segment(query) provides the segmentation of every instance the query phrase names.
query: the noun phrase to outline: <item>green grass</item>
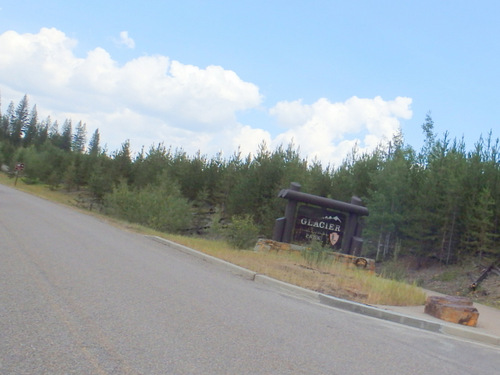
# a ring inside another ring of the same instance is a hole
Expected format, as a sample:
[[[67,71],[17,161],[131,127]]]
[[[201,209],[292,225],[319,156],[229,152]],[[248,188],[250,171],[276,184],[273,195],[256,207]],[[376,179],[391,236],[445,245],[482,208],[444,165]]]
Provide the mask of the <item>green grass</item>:
[[[60,191],[52,190],[49,189],[48,185],[38,184],[27,184],[23,182],[23,178],[21,177],[18,178],[16,187],[14,186],[15,182],[15,177],[10,177],[4,173],[0,173],[0,183],[17,189],[55,202],[64,204],[73,205],[73,201],[74,199],[71,195],[65,194]]]

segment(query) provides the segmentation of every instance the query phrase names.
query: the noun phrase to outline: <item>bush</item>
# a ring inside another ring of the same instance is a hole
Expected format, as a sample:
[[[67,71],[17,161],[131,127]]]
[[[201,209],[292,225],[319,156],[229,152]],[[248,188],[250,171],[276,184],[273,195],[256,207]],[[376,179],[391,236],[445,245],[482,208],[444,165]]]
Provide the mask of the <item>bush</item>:
[[[36,179],[47,184],[53,189],[57,188],[59,184],[63,181],[63,177],[68,167],[71,163],[71,155],[56,147],[46,142],[39,151],[34,146],[30,146],[27,148],[18,148],[13,155],[13,162],[23,162],[25,165],[24,175],[28,176],[32,179]]]
[[[248,249],[255,245],[259,234],[258,228],[253,221],[253,217],[250,215],[243,215],[241,216],[234,216],[231,223],[227,229],[226,236],[229,243],[233,246],[239,249]]]
[[[220,212],[215,212],[212,217],[211,220],[208,231],[208,238],[216,240],[225,239],[227,236],[227,226],[224,222],[224,220],[221,215]]]
[[[187,200],[179,195],[180,196],[164,196],[153,193],[144,193],[142,199],[145,207],[149,207],[149,213],[150,213],[147,225],[154,229],[166,232],[177,233],[189,228],[192,220],[191,212],[191,208]]]
[[[112,215],[130,222],[138,223],[163,232],[177,233],[188,228],[191,222],[191,207],[187,200],[183,198],[178,190],[172,189],[168,191],[159,187],[149,187],[139,190],[131,190],[124,182],[103,198],[106,211]]]

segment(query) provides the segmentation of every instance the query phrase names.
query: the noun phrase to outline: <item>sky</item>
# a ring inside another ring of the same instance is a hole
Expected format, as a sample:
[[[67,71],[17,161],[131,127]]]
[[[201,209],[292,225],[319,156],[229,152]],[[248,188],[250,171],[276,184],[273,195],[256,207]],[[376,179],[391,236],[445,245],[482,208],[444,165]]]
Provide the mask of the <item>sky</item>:
[[[500,1],[424,0],[354,0],[346,1],[328,0],[223,0],[143,1],[139,2],[48,0],[42,1],[0,0],[0,86],[1,110],[4,114],[10,102],[19,103],[26,93],[31,107],[36,104],[39,119],[83,121],[89,137],[98,128],[102,144],[112,153],[128,139],[134,153],[162,143],[166,146],[211,157],[219,153],[228,158],[239,150],[244,156],[257,151],[259,144],[265,143],[270,150],[293,143],[303,157],[337,167],[353,148],[369,152],[401,129],[406,143],[419,150],[424,138],[421,127],[428,113],[432,117],[437,135],[441,138],[448,131],[450,138],[464,139],[468,148],[492,130],[494,138],[499,137],[500,43]]]

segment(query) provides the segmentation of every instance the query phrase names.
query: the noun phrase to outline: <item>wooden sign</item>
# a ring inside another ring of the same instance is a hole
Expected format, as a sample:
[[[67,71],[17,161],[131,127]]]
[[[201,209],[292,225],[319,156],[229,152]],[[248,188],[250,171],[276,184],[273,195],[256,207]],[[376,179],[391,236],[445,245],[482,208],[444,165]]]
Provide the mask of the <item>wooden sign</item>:
[[[346,221],[346,215],[342,213],[319,207],[304,205],[298,206],[297,215],[295,221],[294,238],[294,242],[299,243],[309,243],[312,241],[319,241],[325,246],[340,250]]]

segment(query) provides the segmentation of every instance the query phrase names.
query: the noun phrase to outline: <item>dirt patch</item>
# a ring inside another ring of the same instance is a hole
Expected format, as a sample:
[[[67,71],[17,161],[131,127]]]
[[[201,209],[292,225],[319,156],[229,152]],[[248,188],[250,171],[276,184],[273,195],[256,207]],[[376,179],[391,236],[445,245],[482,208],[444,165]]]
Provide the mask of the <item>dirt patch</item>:
[[[500,308],[500,276],[496,273],[490,272],[487,278],[483,280],[475,290],[471,290],[471,284],[477,280],[489,263],[479,264],[474,261],[468,261],[461,265],[443,265],[437,262],[431,262],[429,261],[425,264],[417,264],[411,260],[402,260],[399,266],[405,269],[405,279],[409,282],[413,282],[423,288],[448,295],[461,296],[470,297],[473,301],[495,307]],[[378,266],[378,272],[384,272],[384,264]]]

